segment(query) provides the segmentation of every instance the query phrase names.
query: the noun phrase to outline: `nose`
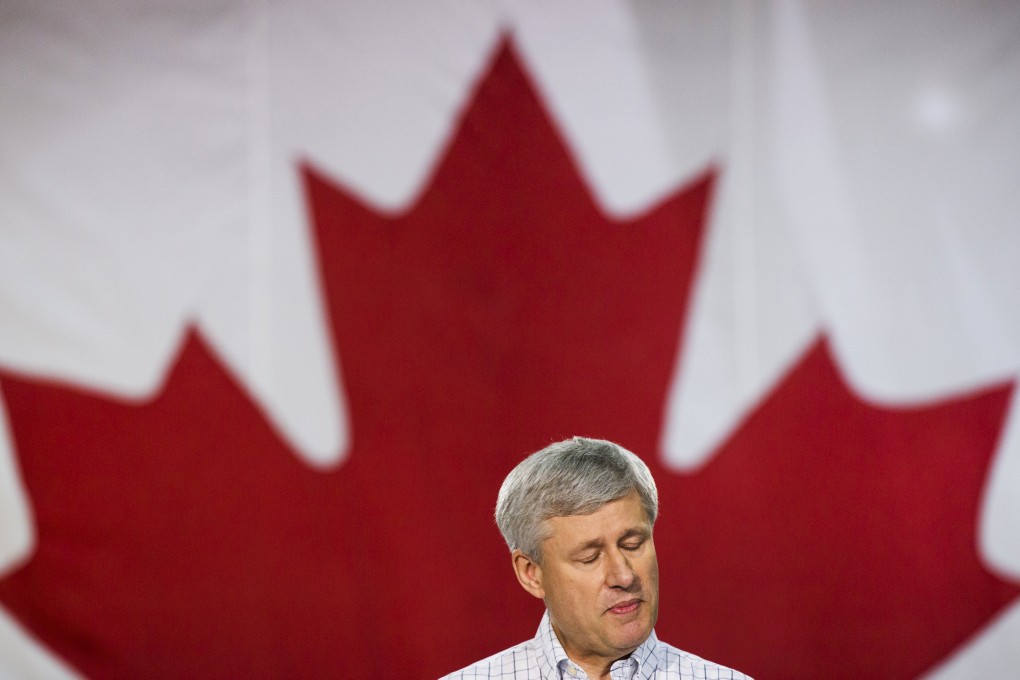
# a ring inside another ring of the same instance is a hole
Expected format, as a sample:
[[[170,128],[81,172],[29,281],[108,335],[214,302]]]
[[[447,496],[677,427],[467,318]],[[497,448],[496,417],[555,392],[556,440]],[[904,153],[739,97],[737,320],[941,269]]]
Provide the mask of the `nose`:
[[[627,555],[617,549],[608,552],[606,562],[606,583],[608,587],[618,589],[628,590],[635,585],[637,578]]]

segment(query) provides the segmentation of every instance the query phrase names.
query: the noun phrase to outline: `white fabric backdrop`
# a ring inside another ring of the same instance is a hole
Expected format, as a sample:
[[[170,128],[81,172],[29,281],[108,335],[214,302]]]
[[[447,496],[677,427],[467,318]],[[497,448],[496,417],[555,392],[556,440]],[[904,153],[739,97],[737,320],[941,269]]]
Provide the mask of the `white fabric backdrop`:
[[[407,206],[421,188],[475,78],[502,32],[511,32],[603,207],[616,216],[636,213],[712,162],[725,167],[713,217],[663,441],[671,465],[697,468],[821,330],[831,338],[843,371],[861,398],[885,404],[922,404],[1016,376],[1020,357],[1020,194],[1020,6],[1007,3],[805,3],[789,0],[766,3],[584,2],[293,2],[93,3],[87,9],[74,3],[9,1],[0,10],[0,363],[140,398],[156,390],[187,322],[196,322],[310,466],[342,465],[347,439],[342,385],[333,384],[328,351],[293,162],[308,157],[385,211]],[[1020,406],[1015,401],[983,500],[980,555],[1007,577],[1020,578]],[[929,677],[1007,677],[1020,663],[1020,607],[1014,606]],[[7,433],[0,441],[0,568],[12,569],[33,550],[32,518]],[[56,677],[71,673],[6,620],[0,628],[0,675]]]

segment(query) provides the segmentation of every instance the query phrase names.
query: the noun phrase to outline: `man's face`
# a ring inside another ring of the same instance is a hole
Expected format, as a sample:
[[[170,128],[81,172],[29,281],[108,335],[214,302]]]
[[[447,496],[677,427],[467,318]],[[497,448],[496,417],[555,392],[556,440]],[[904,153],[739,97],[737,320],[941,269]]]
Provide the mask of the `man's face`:
[[[593,514],[551,518],[546,528],[552,532],[542,545],[543,562],[534,569],[539,586],[533,593],[545,600],[553,626],[568,656],[578,663],[601,661],[609,663],[629,654],[649,636],[656,620],[658,607],[658,571],[651,524],[646,516],[636,491],[608,503]]]

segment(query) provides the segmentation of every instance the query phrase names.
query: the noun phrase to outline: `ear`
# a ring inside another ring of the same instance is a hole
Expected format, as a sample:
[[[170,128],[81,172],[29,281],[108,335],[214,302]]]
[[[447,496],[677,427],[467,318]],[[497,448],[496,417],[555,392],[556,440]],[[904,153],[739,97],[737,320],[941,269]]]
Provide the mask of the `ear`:
[[[542,584],[542,572],[541,567],[538,563],[518,549],[512,552],[512,560],[515,573],[519,582],[524,589],[536,598],[543,599],[545,594]]]

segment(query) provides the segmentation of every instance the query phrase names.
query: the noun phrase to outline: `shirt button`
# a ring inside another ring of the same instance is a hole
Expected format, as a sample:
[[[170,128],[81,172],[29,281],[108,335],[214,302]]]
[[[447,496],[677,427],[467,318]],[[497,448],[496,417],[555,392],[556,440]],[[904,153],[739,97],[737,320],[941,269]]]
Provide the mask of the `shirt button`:
[[[572,677],[577,677],[577,671],[575,667],[571,666],[569,667],[568,668],[568,674]]]

